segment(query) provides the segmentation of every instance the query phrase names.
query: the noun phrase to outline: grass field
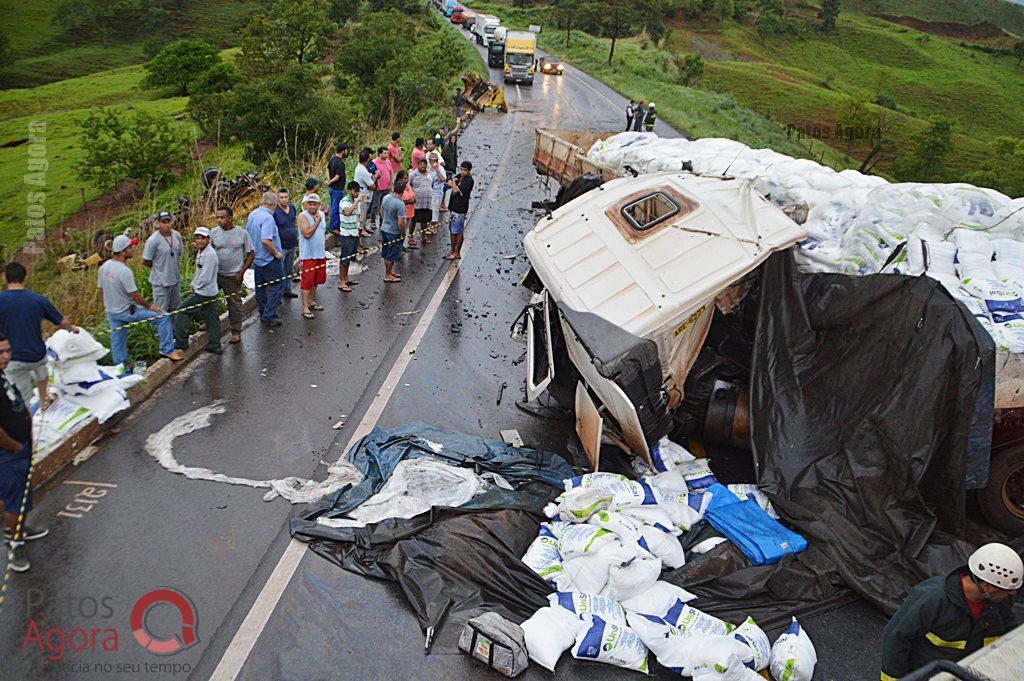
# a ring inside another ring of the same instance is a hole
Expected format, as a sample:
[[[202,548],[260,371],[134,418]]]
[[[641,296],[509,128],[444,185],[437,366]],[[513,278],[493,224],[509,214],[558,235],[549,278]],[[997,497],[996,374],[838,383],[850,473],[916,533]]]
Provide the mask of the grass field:
[[[1024,6],[1001,0],[848,0],[844,5],[864,12],[918,18],[926,21],[971,24],[986,22],[999,26],[1019,36],[1024,36]]]
[[[5,4],[3,32],[10,38],[15,62],[0,70],[0,88],[24,88],[145,62],[143,44],[154,34],[141,34],[128,41],[117,39],[105,47],[96,42],[85,39],[74,45],[61,32],[54,20],[58,3],[54,0],[22,0]],[[184,3],[184,8],[171,16],[164,34],[167,40],[190,37],[204,37],[223,49],[237,42],[237,29],[251,13],[265,4],[260,0],[192,0]]]
[[[823,37],[813,32],[801,40],[762,40],[751,27],[730,22],[714,27],[675,25],[669,45],[673,51],[683,53],[712,43],[740,60],[707,62],[704,86],[734,95],[740,103],[753,107],[783,124],[807,127],[833,128],[849,105],[850,97],[888,97],[895,102],[899,113],[893,116],[896,145],[926,125],[925,119],[932,114],[953,118],[957,132],[947,166],[952,180],[978,167],[989,154],[989,140],[996,135],[1024,136],[1024,113],[1017,104],[1024,95],[1024,69],[1012,58],[996,56],[961,46],[957,41],[851,12],[842,15],[836,35]]]
[[[46,223],[51,226],[81,209],[83,192],[86,199],[92,199],[100,193],[77,179],[75,167],[82,159],[80,122],[93,107],[108,105],[124,109],[142,109],[151,113],[180,118],[188,101],[184,97],[159,98],[163,93],[139,89],[143,74],[142,67],[134,66],[26,89],[0,91],[0,151],[0,244],[7,255],[24,243],[28,191],[45,191]],[[45,175],[45,188],[25,183],[29,160],[27,143],[19,143],[30,138],[29,127],[39,121],[45,121],[45,157],[48,166]],[[190,135],[191,125],[183,119],[179,123],[183,133]]]

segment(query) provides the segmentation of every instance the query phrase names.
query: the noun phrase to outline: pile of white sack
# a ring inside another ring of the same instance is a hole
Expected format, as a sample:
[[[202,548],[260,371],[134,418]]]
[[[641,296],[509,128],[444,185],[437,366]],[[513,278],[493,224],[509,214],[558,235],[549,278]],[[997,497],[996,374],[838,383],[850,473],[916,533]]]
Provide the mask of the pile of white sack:
[[[62,329],[57,331],[46,341],[48,356],[50,393],[57,398],[46,411],[36,414],[38,438],[37,450],[60,439],[72,426],[93,416],[102,424],[115,414],[131,407],[125,389],[143,380],[141,376],[126,372],[123,366],[101,366],[97,362],[108,354],[108,350],[84,330],[74,333]]]
[[[998,348],[1012,354],[1024,352],[1024,198],[1013,199],[991,189],[962,184],[889,183],[885,179],[851,170],[837,171],[807,159],[796,159],[768,149],[753,149],[733,140],[714,138],[687,140],[683,138],[663,139],[652,133],[626,132],[595,143],[587,155],[594,160],[621,169],[628,165],[642,173],[677,171],[688,161],[696,174],[736,176],[752,181],[754,189],[781,207],[807,204],[808,216],[803,226],[808,234],[797,252],[800,264],[808,270],[863,274],[879,272],[901,242],[908,246],[885,271],[916,275],[924,273],[940,281],[954,296],[966,303],[992,335]]]
[[[678,444],[663,438],[656,449],[655,466],[661,471],[634,481],[613,473],[592,473],[565,480],[565,492],[544,510],[551,521],[541,525],[539,534],[523,557],[523,562],[555,588],[549,604],[523,624],[530,658],[551,671],[563,652],[570,649],[573,656],[647,672],[649,650],[662,666],[694,679],[732,681],[761,679],[755,672],[770,667],[777,680],[809,681],[817,658],[813,646],[794,618],[791,628],[772,647],[763,631],[749,618],[737,627],[687,605],[696,596],[660,579],[663,570],[681,567],[686,558],[678,537],[701,519],[710,499],[707,488],[717,483],[705,459],[696,459]],[[753,484],[728,486],[740,498],[748,496],[774,515],[767,498]],[[693,548],[696,553],[706,552],[726,539],[715,538]]]

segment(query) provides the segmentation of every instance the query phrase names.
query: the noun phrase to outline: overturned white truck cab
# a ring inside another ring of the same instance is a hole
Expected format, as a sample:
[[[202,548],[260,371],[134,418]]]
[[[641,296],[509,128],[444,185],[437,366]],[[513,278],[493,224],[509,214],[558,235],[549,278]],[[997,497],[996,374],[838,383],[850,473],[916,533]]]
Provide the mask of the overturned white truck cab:
[[[651,446],[671,430],[670,412],[680,404],[683,383],[704,342],[716,304],[726,311],[742,292],[738,284],[773,253],[790,247],[805,237],[803,229],[778,208],[752,190],[748,181],[733,178],[699,176],[683,172],[613,179],[550,212],[524,238],[524,247],[532,267],[523,282],[537,291],[525,312],[527,337],[527,398],[532,401],[546,389],[561,403],[575,407],[578,432],[594,469],[598,468],[601,437],[606,437],[629,453],[650,461]]]
[[[544,203],[550,210],[523,239],[531,266],[521,282],[536,293],[524,312],[528,340],[526,394],[530,401],[545,392],[574,412],[579,435],[592,467],[598,469],[602,438],[651,463],[652,448],[667,433],[750,450],[758,432],[781,443],[772,423],[762,419],[787,417],[777,409],[786,399],[765,401],[764,381],[753,391],[751,368],[760,359],[760,379],[787,369],[776,362],[790,346],[756,343],[756,324],[799,326],[817,337],[827,324],[789,284],[796,280],[775,277],[769,294],[763,286],[765,272],[837,275],[838,279],[819,279],[818,303],[842,289],[858,312],[875,323],[847,322],[838,343],[814,346],[830,352],[837,344],[853,355],[863,348],[890,356],[897,333],[914,358],[934,358],[935,365],[918,364],[936,390],[916,396],[917,401],[942,394],[950,384],[971,394],[953,400],[960,408],[930,422],[920,409],[915,431],[932,433],[937,439],[919,444],[930,461],[936,452],[954,452],[942,438],[953,414],[970,417],[969,436],[958,433],[956,461],[935,467],[963,480],[989,523],[1005,532],[1024,533],[1024,314],[1004,314],[1006,305],[1024,307],[1024,201],[967,185],[892,184],[848,170],[838,171],[729,140],[661,139],[649,133],[537,129],[533,161],[538,173],[560,183],[557,200]],[[839,378],[834,392],[860,401],[899,395],[896,412],[912,401],[906,396],[922,385],[894,366],[876,381],[877,356],[862,356],[857,363],[840,353],[825,360]],[[969,237],[992,239],[984,255],[1016,276],[998,290],[1022,291],[1019,295],[979,299],[966,269]],[[880,433],[878,423],[848,410],[849,423],[835,422],[828,411],[836,405],[819,395],[806,408],[789,403],[802,424],[812,411],[831,433],[860,427]],[[952,346],[941,330],[919,340],[925,315],[914,316],[915,304],[945,315],[964,336]],[[902,432],[874,448],[897,458],[912,434]],[[901,288],[883,317],[870,292]],[[760,318],[794,308],[797,325],[780,317]],[[949,353],[964,351],[966,359],[958,374]],[[814,372],[792,352],[782,362],[798,362],[796,370]],[[852,448],[862,453],[856,433],[844,433]],[[818,384],[814,379],[801,383],[802,395]],[[836,186],[848,186],[843,199],[834,195]],[[855,336],[867,345],[845,346]]]

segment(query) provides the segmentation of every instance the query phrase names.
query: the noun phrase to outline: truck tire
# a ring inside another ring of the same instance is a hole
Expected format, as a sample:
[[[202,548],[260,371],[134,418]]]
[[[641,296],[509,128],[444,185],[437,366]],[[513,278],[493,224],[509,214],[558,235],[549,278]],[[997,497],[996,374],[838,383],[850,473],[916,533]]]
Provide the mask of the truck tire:
[[[977,491],[977,500],[982,513],[993,527],[1017,535],[1024,534],[1024,444],[1017,444],[992,453],[990,461],[989,481],[987,487]]]

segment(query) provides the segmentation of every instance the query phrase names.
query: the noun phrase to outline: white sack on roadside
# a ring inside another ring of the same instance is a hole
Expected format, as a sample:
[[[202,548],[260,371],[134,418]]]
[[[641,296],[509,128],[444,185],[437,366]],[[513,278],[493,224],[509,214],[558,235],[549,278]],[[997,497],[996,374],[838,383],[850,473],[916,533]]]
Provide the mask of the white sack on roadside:
[[[579,619],[585,619],[596,615],[609,622],[623,625],[627,625],[626,614],[621,605],[615,600],[598,595],[579,592],[557,592],[547,597],[551,605],[560,607],[572,613]]]
[[[630,598],[620,601],[620,605],[628,611],[640,614],[646,614],[673,621],[677,620],[682,609],[688,602],[696,599],[695,595],[676,585],[663,581],[657,581],[644,591]]]
[[[811,681],[817,660],[816,651],[809,637],[800,625],[796,618],[792,618],[790,625],[776,641],[772,646],[770,660],[770,672],[775,681]]]
[[[575,658],[606,663],[646,673],[648,672],[647,649],[639,637],[627,627],[605,621],[596,615],[590,619],[590,626],[578,634],[571,653]]]
[[[572,647],[580,630],[586,627],[586,624],[571,613],[560,607],[548,607],[540,609],[521,625],[530,659],[546,669],[553,671],[562,653]]]

